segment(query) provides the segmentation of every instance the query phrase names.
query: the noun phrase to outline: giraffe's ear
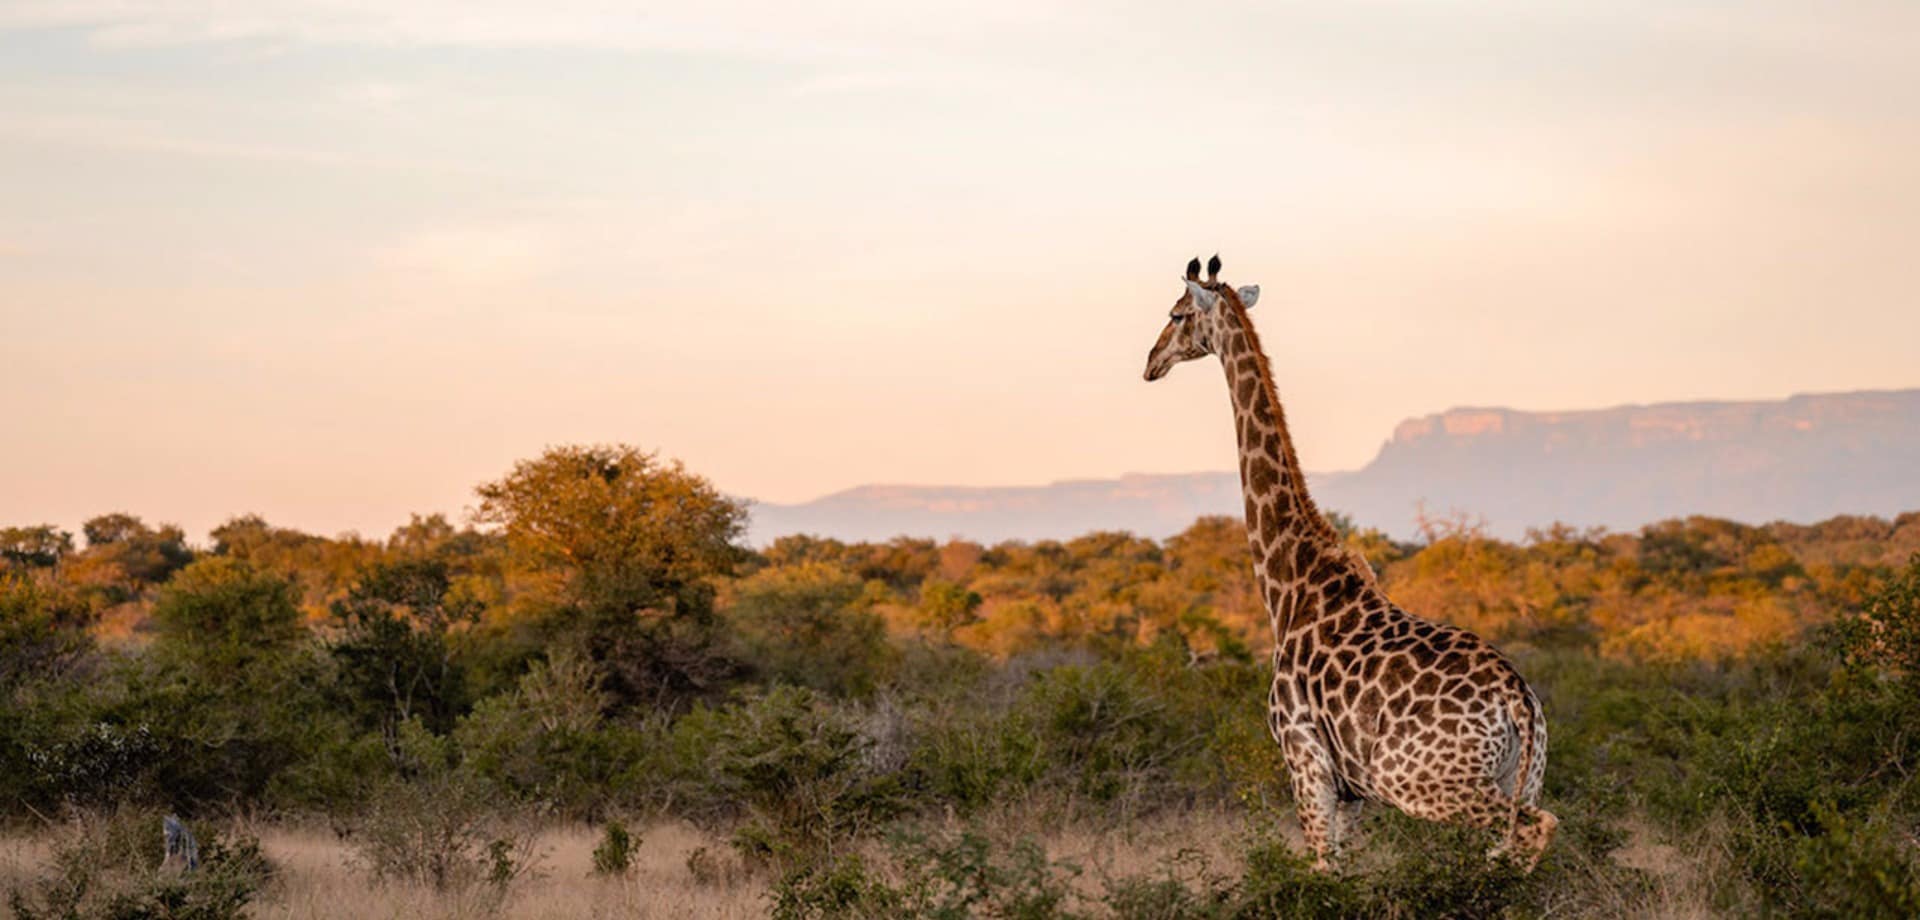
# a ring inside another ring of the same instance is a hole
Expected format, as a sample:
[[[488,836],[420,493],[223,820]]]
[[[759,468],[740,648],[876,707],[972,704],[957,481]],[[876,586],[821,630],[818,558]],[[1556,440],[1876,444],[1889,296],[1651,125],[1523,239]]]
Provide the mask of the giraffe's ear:
[[[1261,293],[1258,285],[1249,285],[1238,288],[1237,294],[1244,308],[1252,308],[1257,302]]]
[[[1217,300],[1217,296],[1196,281],[1188,280],[1186,283],[1194,305],[1198,309],[1204,311],[1212,309]]]

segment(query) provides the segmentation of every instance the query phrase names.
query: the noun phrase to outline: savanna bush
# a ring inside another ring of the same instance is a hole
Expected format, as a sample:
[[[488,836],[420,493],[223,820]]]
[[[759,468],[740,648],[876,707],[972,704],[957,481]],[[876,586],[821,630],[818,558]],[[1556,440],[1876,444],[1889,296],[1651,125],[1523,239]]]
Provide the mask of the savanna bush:
[[[13,696],[12,725],[0,734],[17,733],[18,747],[11,750],[24,764],[12,777],[21,799],[41,810],[62,804],[99,809],[124,804],[163,804],[190,810],[217,803],[264,800],[287,771],[308,762],[323,748],[335,723],[314,686],[324,679],[313,656],[295,654],[260,661],[216,681],[167,654],[101,661],[89,681],[39,687]]]
[[[595,874],[605,876],[623,876],[631,869],[633,852],[637,843],[623,822],[615,820],[607,823],[600,841],[592,852],[592,860]]]
[[[768,893],[772,916],[777,920],[813,920],[817,918],[852,918],[856,920],[874,920],[909,916],[903,909],[898,892],[877,877],[858,855],[846,855],[837,858],[798,866],[786,872]]]
[[[25,573],[15,573],[0,565],[0,694],[9,692],[33,678],[58,678],[93,648],[93,639],[84,629],[94,619],[78,593]]]
[[[1064,666],[1036,676],[1020,703],[1023,714],[1032,719],[1049,764],[1071,779],[1077,792],[1100,803],[1149,795],[1171,769],[1173,759],[1199,744],[1202,737],[1190,723],[1183,724],[1169,706],[1129,670],[1103,664],[1090,667]]]
[[[1253,749],[1257,736],[1250,737],[1245,725],[1263,726],[1264,674],[1252,665],[1228,662],[1206,667],[1191,668],[1161,648],[1088,665],[1065,665],[1034,675],[1016,705],[1016,713],[1033,727],[1052,781],[1094,802],[1145,808],[1229,791],[1234,783],[1258,782],[1247,770],[1257,769],[1263,760]],[[1222,753],[1233,754],[1235,761],[1222,760]]]
[[[1178,853],[1164,861],[1150,874],[1108,880],[1101,901],[1114,916],[1134,920],[1156,918],[1235,918],[1322,918],[1330,920],[1500,917],[1531,905],[1537,889],[1513,862],[1486,856],[1487,839],[1471,832],[1435,826],[1415,826],[1409,822],[1389,830],[1394,858],[1352,873],[1315,872],[1308,858],[1271,833],[1258,833],[1247,842],[1238,877],[1215,872],[1198,853]]]
[[[1047,772],[1049,765],[1043,755],[1039,735],[1027,721],[984,707],[943,707],[931,713],[923,712],[916,715],[915,740],[906,770],[912,788],[924,801],[946,805],[964,815],[1031,789]]]
[[[433,731],[444,734],[471,704],[466,667],[459,654],[455,630],[477,624],[482,605],[458,585],[446,560],[424,557],[377,563],[365,569],[346,597],[329,605],[334,633],[326,648],[335,668],[335,692],[361,729],[387,729],[397,722],[418,717]]]
[[[1686,827],[1714,817],[1737,872],[1720,882],[1715,894],[1724,909],[1808,916],[1910,916],[1916,870],[1913,849],[1892,828],[1911,825],[1920,804],[1920,747],[1909,728],[1920,719],[1920,693],[1915,693],[1904,651],[1920,591],[1920,560],[1869,598],[1863,615],[1841,621],[1830,635],[1842,663],[1822,662],[1820,645],[1735,668],[1719,681],[1719,695],[1693,699],[1690,745],[1676,745],[1671,757],[1680,780],[1648,797],[1664,818]]]
[[[1029,806],[1092,808],[1109,815],[1247,790],[1259,798],[1279,793],[1277,749],[1265,735],[1261,706],[1264,677],[1259,668],[1235,661],[1190,668],[1184,658],[1156,650],[1104,660],[1082,656],[1059,662],[1018,661],[989,676],[955,682],[944,696],[910,700],[911,746],[906,769],[909,785],[926,802],[968,813],[1017,798]]]
[[[82,813],[58,834],[48,870],[31,886],[7,892],[8,907],[22,920],[87,917],[108,920],[230,920],[241,916],[275,872],[261,852],[257,840],[244,834],[224,834],[210,825],[198,824],[192,828],[199,844],[200,865],[191,873],[162,867],[161,831],[162,811],[123,807],[112,812]]]
[[[1074,917],[1078,899],[1073,884],[1080,871],[1074,864],[1049,860],[1039,845],[1026,839],[1004,847],[980,834],[966,830],[952,835],[897,837],[890,850],[894,872],[882,875],[859,857],[848,856],[797,868],[785,874],[769,893],[775,917],[785,920],[819,917],[909,917],[930,920],[967,920],[978,917],[1037,920]]]
[[[140,655],[102,656],[90,662],[88,679],[46,688],[25,700],[21,719],[37,729],[25,747],[38,797],[97,807],[123,803],[164,803],[187,810],[218,802],[262,801],[282,771],[311,757],[331,718],[321,690],[328,676],[321,660],[300,641],[299,615],[290,583],[236,560],[210,556],[182,569],[160,592],[153,611],[159,634],[152,647]]]
[[[767,568],[737,582],[726,615],[744,649],[741,657],[772,682],[802,686],[836,696],[868,696],[889,676],[898,654],[887,641],[884,621],[870,609],[873,599],[862,579],[839,567],[817,562]]]
[[[1070,907],[1075,897],[1073,883],[1082,870],[1070,862],[1050,860],[1041,846],[1032,840],[1019,840],[1004,846],[979,833],[963,831],[958,834],[903,838],[894,846],[903,879],[898,888],[900,901],[910,915],[945,920],[958,920],[978,916],[1031,920],[1073,916]]]
[[[733,815],[742,819],[734,841],[745,857],[776,863],[811,860],[902,812],[908,805],[897,770],[873,756],[877,744],[857,711],[838,707],[812,691],[783,685],[761,694],[746,695],[721,708],[697,708],[674,724],[671,739],[680,776],[692,804],[712,815]]]
[[[1510,908],[1529,903],[1534,877],[1525,874],[1515,860],[1488,857],[1488,835],[1469,829],[1407,821],[1407,832],[1412,844],[1398,847],[1401,856],[1366,877],[1368,898],[1378,912],[1374,915],[1392,918],[1490,918],[1503,916]]]
[[[376,877],[422,882],[444,891],[487,881],[501,889],[531,867],[531,840],[517,832],[514,810],[498,801],[494,788],[457,759],[451,740],[429,733],[416,719],[400,725],[394,749],[402,765],[399,775],[372,788],[364,809],[348,823],[346,836],[364,868]]]
[[[1231,913],[1235,891],[1233,878],[1213,871],[1203,854],[1192,850],[1183,850],[1161,860],[1150,873],[1106,879],[1099,901],[1118,920],[1179,920],[1225,916]]]
[[[1325,920],[1368,916],[1365,893],[1351,878],[1313,871],[1307,858],[1276,837],[1255,840],[1246,852],[1241,877],[1222,911],[1216,915],[1253,920],[1257,918],[1307,918]]]
[[[1792,857],[1799,881],[1794,902],[1781,905],[1802,916],[1842,918],[1910,918],[1920,916],[1920,870],[1911,838],[1903,842],[1882,823],[1848,819],[1826,808],[1816,814],[1821,825],[1819,834],[1799,840]]]
[[[1844,654],[1855,662],[1889,669],[1909,682],[1920,692],[1920,553],[1908,560],[1907,566],[1871,597],[1864,611],[1839,619],[1837,630]]]
[[[601,677],[595,662],[562,646],[534,664],[511,691],[484,699],[458,725],[451,736],[468,769],[513,800],[589,821],[615,806],[644,795],[648,791],[646,777],[657,761],[653,749],[660,733],[655,726],[609,721],[603,714],[611,699],[601,689]]]

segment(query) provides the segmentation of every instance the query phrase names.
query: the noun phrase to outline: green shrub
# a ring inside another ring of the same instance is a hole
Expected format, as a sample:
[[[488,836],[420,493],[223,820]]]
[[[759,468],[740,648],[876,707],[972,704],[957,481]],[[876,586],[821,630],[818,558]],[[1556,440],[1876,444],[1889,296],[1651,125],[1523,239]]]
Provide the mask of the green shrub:
[[[908,916],[898,892],[874,877],[860,857],[848,855],[832,860],[803,865],[787,871],[767,894],[772,904],[771,915],[778,920],[812,920],[816,918],[891,918]]]
[[[1075,917],[1073,882],[1080,870],[1069,863],[1049,861],[1038,844],[1023,840],[1003,849],[977,833],[965,832],[950,836],[898,838],[892,849],[899,879],[895,884],[881,878],[856,856],[818,862],[787,872],[769,893],[777,918],[846,917],[910,917],[931,920],[967,920],[978,917],[1035,920]]]
[[[1197,892],[1180,879],[1169,877],[1130,877],[1110,882],[1106,887],[1102,902],[1117,920],[1179,920],[1216,916],[1219,906],[1206,900],[1203,892]]]
[[[872,598],[861,579],[839,567],[813,562],[768,568],[738,582],[727,614],[744,648],[743,658],[754,663],[758,671],[770,681],[803,686],[837,696],[868,696],[886,678],[897,655],[886,640],[885,623],[870,610]]]
[[[1839,619],[1837,631],[1843,650],[1855,663],[1889,668],[1920,688],[1920,554],[1915,554],[1908,562],[1905,568],[1870,598],[1863,612]]]
[[[401,724],[395,747],[404,767],[399,777],[379,784],[371,791],[365,810],[349,823],[347,835],[363,866],[376,877],[424,882],[440,890],[460,889],[483,879],[502,888],[529,869],[531,840],[513,832],[513,810],[500,804],[491,786],[463,765],[456,764],[451,743],[426,731],[417,720]]]
[[[257,839],[244,835],[226,836],[203,824],[194,828],[201,860],[197,869],[185,873],[161,866],[161,813],[149,810],[123,809],[113,813],[81,816],[54,846],[49,873],[30,888],[8,892],[8,907],[21,919],[97,917],[109,920],[230,920],[241,916],[275,870],[261,854]]]
[[[469,707],[465,667],[456,654],[451,631],[478,622],[481,604],[456,588],[447,562],[437,558],[410,558],[368,566],[345,598],[330,605],[335,633],[326,650],[336,667],[337,690],[362,729],[387,729],[410,718],[421,718],[429,728],[441,734],[452,729],[455,718]]]
[[[601,841],[592,852],[594,874],[605,876],[623,876],[630,870],[634,841],[624,824],[618,821],[611,821],[605,827]]]
[[[902,860],[903,898],[913,915],[941,920],[962,920],[969,917],[984,916],[1026,920],[1073,916],[1067,906],[1073,895],[1073,879],[1081,873],[1072,863],[1050,861],[1039,844],[1025,839],[1003,848],[979,833],[965,832],[947,837],[907,838],[896,849]]]
[[[914,742],[906,769],[913,787],[927,799],[966,814],[1036,785],[1052,766],[1043,755],[1040,737],[1027,720],[979,708],[939,707],[918,716]]]
[[[538,627],[550,641],[574,645],[600,669],[614,710],[676,709],[697,698],[706,698],[736,670],[736,663],[721,653],[714,603],[717,583],[744,555],[735,542],[744,528],[746,508],[679,464],[627,445],[553,446],[537,459],[520,462],[503,478],[479,486],[475,522],[499,526],[509,570],[525,575],[517,606],[540,613]]]
[[[809,690],[783,686],[718,709],[696,709],[673,726],[676,757],[695,797],[704,801],[711,814],[735,812],[745,819],[733,841],[744,857],[761,862],[788,863],[834,852],[843,842],[901,812],[907,805],[897,773],[875,759],[875,742],[853,712],[839,710]]]
[[[1090,667],[1064,666],[1036,675],[1019,704],[1022,716],[1031,719],[1049,766],[1079,793],[1099,803],[1145,801],[1167,790],[1178,761],[1203,749],[1210,725],[1186,718],[1145,684],[1135,671],[1120,664],[1102,663]]]
[[[1406,820],[1388,821],[1380,842],[1390,846],[1394,857],[1353,874],[1315,873],[1307,856],[1297,853],[1278,838],[1256,839],[1248,850],[1243,875],[1231,891],[1221,915],[1239,918],[1403,918],[1492,918],[1529,904],[1535,891],[1529,879],[1512,860],[1488,858],[1486,836],[1469,829]]]
[[[482,700],[454,731],[453,737],[467,767],[515,800],[572,817],[592,820],[620,803],[620,796],[646,787],[639,777],[654,765],[649,752],[656,738],[646,729],[607,721],[602,711],[611,701],[601,690],[599,668],[586,657],[561,647],[550,651],[547,659],[536,662],[511,691]]]
[[[69,804],[98,809],[124,804],[164,804],[186,810],[235,802],[259,803],[287,770],[310,762],[334,735],[340,721],[329,712],[320,690],[326,675],[315,657],[293,651],[255,661],[245,669],[212,675],[168,653],[103,660],[86,681],[37,688],[33,694],[15,696],[20,708],[8,713],[12,731],[29,730],[17,751],[26,769],[13,777],[29,787],[23,798],[36,806]]]
[[[84,628],[94,619],[75,591],[60,589],[26,573],[14,574],[0,564],[0,694],[9,693],[20,684],[34,678],[55,678],[64,676],[71,667],[93,649],[93,640]]]
[[[1235,889],[1229,916],[1243,920],[1262,918],[1309,918],[1316,920],[1365,917],[1370,915],[1364,893],[1351,879],[1313,871],[1309,859],[1293,851],[1282,839],[1255,840],[1246,853],[1242,877]]]
[[[909,698],[912,743],[905,769],[908,785],[928,802],[966,814],[1036,792],[1026,805],[1071,808],[1077,803],[1104,816],[1119,816],[1162,805],[1244,792],[1256,799],[1285,798],[1278,748],[1266,734],[1262,712],[1265,678],[1258,667],[1232,661],[1195,669],[1180,658],[1156,649],[1093,662],[1080,654],[1058,664],[1059,656],[1031,656],[1008,664],[997,674],[952,680],[938,698]]]
[[[1911,845],[1901,845],[1882,827],[1848,819],[1823,807],[1817,813],[1823,832],[1799,841],[1794,854],[1794,866],[1801,880],[1799,904],[1783,905],[1799,916],[1842,918],[1920,918],[1920,875]]]
[[[495,837],[486,843],[484,863],[487,881],[497,889],[503,889],[532,868],[530,840],[520,839],[513,837]]]
[[[1483,831],[1424,823],[1416,827],[1413,844],[1402,849],[1400,857],[1367,877],[1371,900],[1379,907],[1381,916],[1401,918],[1491,918],[1503,915],[1509,908],[1527,903],[1531,895],[1530,878],[1514,859],[1487,857],[1489,839]]]
[[[1717,894],[1723,909],[1757,911],[1780,916],[1831,918],[1905,918],[1920,916],[1920,876],[1911,847],[1902,845],[1882,823],[1846,817],[1829,806],[1818,803],[1810,809],[1814,826],[1805,834],[1789,825],[1735,820],[1727,839],[1740,876],[1723,882]]]
[[[160,737],[145,723],[126,725],[101,720],[61,725],[23,746],[30,781],[41,794],[34,797],[59,801],[83,807],[110,807],[119,803],[148,801],[161,797],[153,775],[161,764],[185,755],[171,739]]]
[[[364,804],[369,789],[398,778],[406,763],[394,753],[392,731],[354,732],[343,716],[337,720],[317,719],[311,738],[311,753],[275,774],[268,794],[278,806],[296,811],[351,815]]]
[[[1233,880],[1213,872],[1203,854],[1192,850],[1183,850],[1161,861],[1152,874],[1111,879],[1105,883],[1101,902],[1117,920],[1195,920],[1230,916],[1235,893]]]
[[[303,634],[295,586],[281,577],[257,570],[241,558],[214,555],[189,564],[164,586],[152,610],[161,649],[186,660],[207,675],[229,677],[263,663],[284,652]]]

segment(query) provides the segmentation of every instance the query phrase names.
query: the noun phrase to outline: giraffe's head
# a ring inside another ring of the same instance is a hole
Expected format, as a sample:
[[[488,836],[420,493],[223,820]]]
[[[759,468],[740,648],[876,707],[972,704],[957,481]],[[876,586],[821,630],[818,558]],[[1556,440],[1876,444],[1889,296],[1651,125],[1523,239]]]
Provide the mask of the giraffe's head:
[[[1215,353],[1217,345],[1224,337],[1224,324],[1228,321],[1236,303],[1241,310],[1253,307],[1260,293],[1257,285],[1242,287],[1236,290],[1219,281],[1220,259],[1216,254],[1208,261],[1208,281],[1200,282],[1201,264],[1197,257],[1189,262],[1183,281],[1186,289],[1171,309],[1169,321],[1149,353],[1144,378],[1150,382],[1165,376],[1176,364]]]

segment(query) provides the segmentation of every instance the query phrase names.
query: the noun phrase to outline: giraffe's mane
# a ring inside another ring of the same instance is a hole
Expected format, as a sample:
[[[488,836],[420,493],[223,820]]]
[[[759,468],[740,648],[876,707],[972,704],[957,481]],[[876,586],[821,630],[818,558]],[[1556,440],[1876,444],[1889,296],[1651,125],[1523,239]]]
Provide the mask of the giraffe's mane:
[[[1225,283],[1210,285],[1229,304],[1234,316],[1245,334],[1255,359],[1258,380],[1274,413],[1274,423],[1279,434],[1286,466],[1296,474],[1293,489],[1299,500],[1299,507],[1313,534],[1326,544],[1345,550],[1345,543],[1319,510],[1309,491],[1304,471],[1299,462],[1292,437],[1286,422],[1284,408],[1278,396],[1268,357],[1246,307],[1233,287]],[[1359,566],[1371,581],[1373,573],[1370,564]]]

